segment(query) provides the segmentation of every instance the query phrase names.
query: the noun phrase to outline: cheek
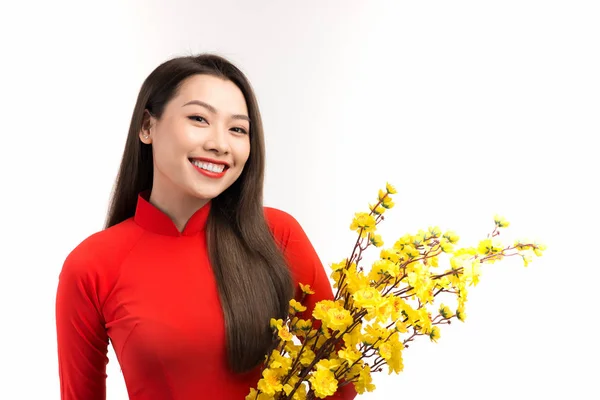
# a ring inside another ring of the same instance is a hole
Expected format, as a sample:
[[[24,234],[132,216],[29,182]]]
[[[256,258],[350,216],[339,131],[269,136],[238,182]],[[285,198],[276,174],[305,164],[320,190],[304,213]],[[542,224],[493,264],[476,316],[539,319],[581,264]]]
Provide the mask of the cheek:
[[[180,169],[182,164],[183,154],[174,141],[159,141],[153,143],[154,161],[157,168],[162,172],[168,174],[175,171],[175,169]]]
[[[250,144],[249,140],[245,140],[247,141],[241,141],[237,145],[235,150],[236,152],[237,163],[242,166],[245,164],[249,157],[250,153]]]

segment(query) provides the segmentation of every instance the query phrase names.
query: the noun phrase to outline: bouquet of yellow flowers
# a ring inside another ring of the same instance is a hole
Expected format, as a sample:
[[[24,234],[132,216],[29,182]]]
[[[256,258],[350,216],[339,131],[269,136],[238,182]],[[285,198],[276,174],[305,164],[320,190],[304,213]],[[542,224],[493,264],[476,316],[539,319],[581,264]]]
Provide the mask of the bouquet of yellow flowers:
[[[386,184],[386,188],[379,191],[377,203],[369,206],[370,212],[357,212],[349,228],[359,234],[350,257],[332,266],[331,277],[337,290],[334,300],[323,300],[316,303],[311,319],[300,319],[295,315],[307,309],[301,304],[305,296],[313,293],[309,285],[299,284],[303,294],[301,301],[291,300],[289,314],[285,321],[272,319],[271,324],[274,334],[274,348],[265,358],[262,374],[256,388],[251,388],[246,400],[261,400],[274,399],[297,400],[323,398],[334,395],[342,385],[353,384],[358,394],[375,390],[370,373],[382,371],[387,364],[389,374],[402,372],[403,368],[402,351],[418,336],[428,336],[433,343],[440,338],[439,325],[450,324],[453,318],[464,321],[468,286],[475,286],[479,281],[482,264],[497,262],[508,256],[521,255],[526,267],[535,256],[541,256],[546,247],[542,244],[517,241],[505,247],[497,237],[509,224],[504,218],[495,215],[493,231],[475,247],[456,248],[460,237],[452,231],[442,232],[438,226],[400,237],[391,248],[382,248],[379,257],[366,272],[360,265],[365,250],[370,246],[383,247],[383,242],[376,229],[386,211],[394,206],[391,196],[397,192],[393,186]],[[452,304],[435,304],[436,297],[443,293],[456,299]],[[443,269],[438,262],[443,252],[449,260],[449,267]]]

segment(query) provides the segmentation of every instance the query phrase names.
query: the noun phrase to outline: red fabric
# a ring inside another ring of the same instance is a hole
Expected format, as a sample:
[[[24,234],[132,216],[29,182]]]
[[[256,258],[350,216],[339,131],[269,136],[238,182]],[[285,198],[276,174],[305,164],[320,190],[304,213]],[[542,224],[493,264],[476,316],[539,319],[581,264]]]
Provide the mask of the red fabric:
[[[258,369],[242,376],[234,376],[226,369],[225,337],[224,322],[216,285],[208,259],[204,227],[210,208],[210,202],[195,213],[180,234],[168,216],[148,202],[148,191],[139,195],[135,216],[113,227],[93,234],[78,245],[67,257],[60,273],[56,297],[56,321],[61,400],[106,400],[106,370],[109,338],[117,356],[131,400],[152,400],[243,399],[260,378]],[[298,222],[289,214],[273,208],[265,208],[265,215],[277,242],[281,245],[296,282],[308,283],[316,292],[309,300],[310,310],[318,300],[334,298],[329,279],[313,247]],[[330,399],[352,399],[357,395],[351,384]]]

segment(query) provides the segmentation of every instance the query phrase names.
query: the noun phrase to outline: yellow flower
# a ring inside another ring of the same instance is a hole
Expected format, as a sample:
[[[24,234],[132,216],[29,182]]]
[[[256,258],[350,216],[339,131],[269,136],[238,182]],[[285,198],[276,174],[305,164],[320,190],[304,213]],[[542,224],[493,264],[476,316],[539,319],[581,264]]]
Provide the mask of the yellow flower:
[[[271,318],[270,321],[270,328],[274,330],[276,329],[280,329],[283,325],[283,320],[281,319],[277,319]]]
[[[381,293],[374,288],[370,287],[366,287],[358,290],[352,296],[356,306],[365,308],[377,306],[382,300]]]
[[[349,270],[346,279],[347,289],[350,295],[365,287],[369,286],[369,281],[368,277],[363,274],[365,273],[360,272],[356,272],[355,267],[353,270]]]
[[[503,217],[496,214],[494,217],[495,224],[500,228],[508,227],[510,223]]]
[[[287,326],[285,326],[278,329],[278,337],[285,341],[291,341],[293,340],[293,336],[290,331],[289,331]]]
[[[464,308],[464,306],[459,306],[456,312],[456,315],[458,319],[459,320],[463,322],[464,322],[466,318],[466,314]]]
[[[395,204],[392,200],[392,198],[390,197],[386,197],[382,202],[381,206],[382,205],[385,209],[392,209]]]
[[[362,394],[366,391],[370,392],[374,391],[376,387],[372,382],[371,371],[369,365],[365,365],[363,369],[361,369],[360,374],[357,381],[354,383],[356,390],[359,394]]]
[[[429,229],[428,230],[432,237],[436,237],[436,238],[441,235],[441,231],[439,227],[437,226],[433,227],[429,227]]]
[[[380,253],[380,258],[384,260],[388,260],[394,263],[398,263],[400,261],[398,252],[394,249],[382,249]]]
[[[298,388],[292,397],[292,400],[305,400],[307,395],[306,386],[303,382]],[[286,395],[289,395],[295,386],[298,380],[297,378],[295,379],[292,378],[284,387],[283,389]]]
[[[306,307],[294,299],[291,299],[289,303],[290,307],[290,314],[292,314],[298,312],[302,312],[306,310]],[[293,309],[293,313],[292,311]]]
[[[378,350],[381,357],[385,359],[386,361],[390,359],[392,356],[392,351],[393,349],[391,344],[387,342],[385,342],[380,345]]]
[[[300,319],[295,322],[294,327],[294,333],[300,336],[306,336],[306,333],[310,331],[312,328],[312,322],[309,320]]]
[[[399,265],[391,261],[385,259],[381,259],[375,261],[372,266],[371,271],[375,276],[379,274],[383,275],[388,274],[393,277],[397,277],[400,274]],[[377,280],[378,278],[374,279],[370,276],[372,280]]]
[[[477,250],[479,254],[486,255],[499,253],[503,250],[501,241],[496,238],[491,239],[485,239],[479,242]]]
[[[331,266],[332,271],[337,271],[341,270],[346,267],[347,261],[347,259],[345,259],[338,263],[332,263]]]
[[[269,368],[276,372],[280,373],[279,369],[287,372],[291,368],[292,360],[288,358],[281,355],[278,350],[273,350],[269,362]]]
[[[353,348],[346,348],[338,351],[338,356],[343,359],[347,361],[350,365],[356,361],[364,355],[360,352]]]
[[[335,331],[345,331],[354,321],[354,320],[349,311],[339,306],[328,309],[325,320],[323,322],[325,326]]]
[[[350,331],[351,332],[343,334],[343,339],[346,347],[349,348],[355,348],[355,346],[362,342],[362,336],[360,327],[355,327],[355,328]]]
[[[363,336],[363,343],[372,346],[377,349],[381,345],[381,341],[388,336],[390,331],[387,329],[382,327],[375,323],[376,324],[367,325],[365,328],[365,333]]]
[[[374,235],[370,236],[370,241],[375,247],[379,247],[383,246],[383,241],[380,235]]]
[[[440,315],[445,319],[448,319],[450,318],[455,315],[450,311],[449,307],[443,304],[441,304],[439,310]]]
[[[390,183],[386,183],[386,191],[390,194],[396,194],[397,192],[397,191],[394,186],[393,187]]]
[[[460,237],[453,231],[448,231],[444,233],[443,238],[444,238],[448,241],[453,244],[456,244],[459,240]]]
[[[300,357],[300,362],[303,366],[307,366],[310,365],[313,361],[316,355],[315,354],[312,350],[305,347]]]
[[[442,241],[440,241],[440,246],[443,252],[446,253],[453,253],[454,251],[454,247],[452,243],[445,241],[442,238]]]
[[[386,207],[385,209],[380,203],[376,208],[375,205],[369,204],[369,209],[374,213],[378,215],[382,215],[386,211]]]
[[[299,285],[301,289],[302,292],[306,294],[314,294],[315,292],[311,289],[310,285],[305,285],[301,283],[299,283]]]
[[[368,233],[374,232],[376,228],[376,221],[374,217],[368,214],[363,212],[358,212],[360,213],[355,213],[355,217],[350,225],[350,229],[354,231],[360,232],[362,238],[366,237]]]
[[[324,398],[328,396],[332,396],[337,390],[338,386],[338,382],[335,378],[334,373],[327,369],[320,368],[313,372],[309,380],[311,386],[315,393],[316,397]]]
[[[433,342],[437,342],[437,341],[440,337],[440,331],[438,326],[433,326],[429,333],[430,340]]]
[[[255,388],[251,388],[249,393],[245,398],[245,400],[272,400],[275,398],[274,397],[265,393],[258,393],[258,392]]]
[[[387,191],[380,189],[378,193],[378,199],[379,201],[383,201],[385,199],[389,197]]]
[[[282,390],[283,386],[281,383],[279,375],[273,370],[269,368],[264,369],[262,374],[263,378],[259,380],[257,387],[258,390],[268,395],[273,395],[278,392]]]
[[[481,264],[480,260],[477,259],[473,260],[468,260],[463,263],[463,271],[465,282],[471,285],[476,286],[479,282],[479,278],[481,274]]]
[[[322,321],[326,320],[328,317],[328,311],[332,308],[336,308],[336,303],[331,300],[319,300],[313,310],[312,316],[316,319]]]
[[[539,257],[543,255],[543,250],[544,252],[547,248],[548,247],[544,244],[538,243],[534,243],[535,247],[533,251],[534,251],[535,255]]]
[[[521,256],[522,256],[524,263],[524,265],[526,268],[533,259],[534,251],[530,250],[525,250],[521,252]]]

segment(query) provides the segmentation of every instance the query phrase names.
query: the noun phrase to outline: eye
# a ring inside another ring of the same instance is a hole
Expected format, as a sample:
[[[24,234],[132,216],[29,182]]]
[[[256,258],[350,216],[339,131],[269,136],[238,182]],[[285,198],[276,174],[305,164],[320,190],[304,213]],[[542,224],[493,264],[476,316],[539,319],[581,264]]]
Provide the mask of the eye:
[[[237,127],[233,127],[235,128],[230,128],[233,130],[238,133],[245,134],[247,134],[247,131],[245,129]]]
[[[197,122],[202,122],[202,121],[206,122],[207,122],[203,117],[199,116],[189,116],[191,117],[187,117],[190,119]],[[203,120],[201,121],[198,120],[198,119]]]

